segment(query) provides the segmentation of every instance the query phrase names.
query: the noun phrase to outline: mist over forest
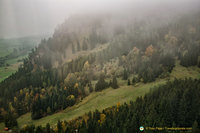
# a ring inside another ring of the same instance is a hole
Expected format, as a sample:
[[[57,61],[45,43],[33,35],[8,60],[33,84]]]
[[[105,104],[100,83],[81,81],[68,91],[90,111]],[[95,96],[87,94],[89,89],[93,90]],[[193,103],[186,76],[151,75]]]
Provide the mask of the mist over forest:
[[[182,14],[187,13],[192,10],[198,9],[199,1],[197,0],[180,0],[182,1],[165,0],[159,1],[161,0],[108,0],[110,1],[102,0],[83,0],[85,1],[79,0],[74,1],[72,0],[61,0],[57,1],[53,0],[20,0],[14,1],[16,0],[0,0],[0,7],[0,38],[5,38],[22,37],[26,36],[42,34],[53,33],[54,29],[66,19],[71,16],[77,14],[98,13],[96,12],[102,13],[102,12],[119,14],[121,13],[126,14],[128,13],[130,17],[132,17],[137,14],[145,14],[153,17],[155,13],[161,16],[168,13],[173,14],[181,13]],[[147,14],[150,10],[153,14]]]
[[[74,1],[70,0],[29,0],[2,0],[0,3],[0,40],[0,132],[33,133],[71,133],[75,132],[86,133],[127,133],[146,132],[150,133],[171,132],[185,132],[200,133],[200,73],[200,1],[196,0],[183,0],[179,1],[167,0],[112,0],[108,1],[104,0],[78,0]]]

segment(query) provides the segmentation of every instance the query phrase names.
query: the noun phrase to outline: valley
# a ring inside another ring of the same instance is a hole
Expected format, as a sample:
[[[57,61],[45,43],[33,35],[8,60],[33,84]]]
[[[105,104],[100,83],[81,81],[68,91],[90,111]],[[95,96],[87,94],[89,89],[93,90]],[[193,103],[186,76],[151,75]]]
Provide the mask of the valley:
[[[33,48],[35,48],[43,37],[47,37],[49,35],[42,36],[44,35],[40,35],[36,36],[33,36],[20,38],[8,39],[0,39],[0,82],[2,81],[17,71],[19,66],[22,64],[23,64],[23,59],[26,58]]]

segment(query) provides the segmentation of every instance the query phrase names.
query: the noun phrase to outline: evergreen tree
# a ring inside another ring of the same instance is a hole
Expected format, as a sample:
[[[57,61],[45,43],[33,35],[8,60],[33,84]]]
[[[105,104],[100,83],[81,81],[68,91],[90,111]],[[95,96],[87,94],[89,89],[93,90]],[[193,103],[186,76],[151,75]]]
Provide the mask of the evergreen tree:
[[[136,77],[133,77],[132,82],[132,83],[134,86],[137,80]]]
[[[172,55],[166,54],[168,55],[166,55],[162,57],[161,56],[160,62],[163,66],[168,72],[171,72],[175,65],[175,60]]]
[[[131,85],[130,80],[129,78],[128,81],[128,85]]]
[[[50,125],[48,122],[46,125],[46,132],[49,133],[51,132]]]
[[[51,109],[52,108],[48,107],[46,112],[48,113],[46,114],[51,114]]]
[[[116,77],[114,75],[111,85],[111,87],[115,89],[119,88]]]
[[[80,51],[80,44],[78,39],[77,42],[77,51]]]
[[[76,53],[75,52],[75,49],[73,44],[71,45],[72,47],[72,54]]]
[[[35,133],[43,133],[44,132],[42,126],[37,126]]]
[[[109,84],[110,88],[112,85],[112,81],[110,79]]]
[[[35,125],[31,125],[27,127],[27,129],[28,133],[35,133]]]
[[[85,38],[82,45],[82,50],[87,50],[88,48],[88,46]]]
[[[5,120],[5,126],[12,129],[12,128],[17,127],[18,127],[18,123],[16,119],[16,116],[15,118],[11,112],[10,112],[6,115]]]
[[[91,34],[89,36],[89,40],[91,49],[94,49],[95,48],[97,43],[98,43],[98,38],[97,34],[95,30],[93,30]]]
[[[100,91],[108,87],[108,83],[106,81],[105,83],[104,77],[105,76],[101,74],[99,79],[95,86],[95,91]]]
[[[62,125],[60,121],[61,120],[58,120],[57,125],[58,133],[61,133],[62,131]]]
[[[124,69],[123,76],[123,80],[127,80],[128,78],[128,73],[126,69]]]

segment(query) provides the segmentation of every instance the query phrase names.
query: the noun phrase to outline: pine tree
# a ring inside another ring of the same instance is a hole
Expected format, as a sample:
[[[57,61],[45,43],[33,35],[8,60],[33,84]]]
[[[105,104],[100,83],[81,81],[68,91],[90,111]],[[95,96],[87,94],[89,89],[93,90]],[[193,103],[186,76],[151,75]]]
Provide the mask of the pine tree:
[[[35,131],[35,125],[31,125],[26,128],[28,133],[34,133]]]
[[[123,76],[123,80],[127,80],[128,78],[128,73],[126,69],[124,69]]]
[[[59,119],[57,125],[58,133],[61,133],[62,131],[62,125],[60,121]]]
[[[130,80],[129,78],[128,81],[128,85],[131,85]]]
[[[116,77],[114,75],[113,80],[111,84],[111,87],[115,89],[117,89],[119,87],[117,81]]]
[[[78,39],[77,42],[77,51],[80,51],[80,44]]]
[[[38,126],[36,129],[36,133],[43,133],[43,129],[42,126]]]
[[[104,76],[105,75],[101,75],[98,81],[95,86],[95,91],[100,91],[108,87],[108,83],[106,81],[105,83]]]
[[[136,77],[133,77],[132,82],[133,86],[136,82]]]
[[[15,118],[11,112],[10,112],[6,115],[5,120],[5,126],[9,128],[17,127],[18,125],[18,121],[17,123],[16,116]]]
[[[49,114],[51,113],[51,108],[49,106],[46,111],[48,115]]]
[[[46,125],[46,132],[49,133],[51,132],[50,125],[48,122]]]
[[[75,52],[75,49],[73,43],[72,45],[72,54],[76,53]]]
[[[110,88],[112,85],[112,81],[110,79],[109,84]]]
[[[82,45],[82,50],[87,50],[88,48],[88,46],[85,38]]]

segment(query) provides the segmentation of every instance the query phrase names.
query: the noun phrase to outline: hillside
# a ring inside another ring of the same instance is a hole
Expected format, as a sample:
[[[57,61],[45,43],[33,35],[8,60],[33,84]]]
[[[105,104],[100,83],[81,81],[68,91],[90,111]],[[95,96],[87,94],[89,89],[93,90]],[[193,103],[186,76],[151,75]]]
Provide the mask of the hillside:
[[[0,39],[0,82],[2,81],[17,71],[19,66],[23,63],[23,59],[26,58],[33,48],[35,48],[43,37],[48,36],[46,35],[39,35],[37,36],[33,36],[20,38],[8,39]]]
[[[78,130],[80,132],[106,132],[104,133],[114,132],[118,133],[123,132],[123,133],[130,132],[150,132],[159,133],[163,132],[167,133],[174,132],[186,132],[199,133],[199,129],[198,124],[200,120],[199,114],[200,108],[199,95],[200,87],[199,89],[200,80],[196,79],[187,78],[183,80],[177,79],[173,81],[166,82],[165,84],[157,86],[152,88],[150,92],[143,97],[137,97],[136,101],[132,101],[129,103],[119,104],[119,103],[115,106],[99,111],[90,112],[81,117],[74,120],[68,121],[58,121],[56,127],[49,131],[56,132],[73,132]],[[37,126],[36,131],[44,132],[49,129],[49,128],[47,123],[46,127]],[[31,125],[21,130],[22,132],[28,128],[29,131],[33,129]]]
[[[5,122],[5,126],[9,128],[19,130],[25,124],[45,125],[48,121],[52,126],[56,124],[57,120],[69,120],[74,119],[96,109],[103,110],[119,103],[134,101],[138,97],[147,94],[151,88],[155,88],[165,83],[168,85],[170,80],[187,78],[197,79],[200,78],[200,44],[199,11],[194,11],[189,14],[174,14],[171,12],[162,15],[158,20],[158,14],[153,17],[147,15],[141,16],[138,13],[136,16],[109,14],[99,14],[77,15],[70,17],[62,24],[57,27],[52,37],[42,39],[38,46],[33,49],[23,61],[17,71],[0,83],[0,122]],[[7,60],[7,63],[16,63],[16,59]],[[12,53],[4,57],[14,57]],[[181,79],[179,84],[184,85],[184,83]],[[180,88],[175,82],[173,86]],[[21,55],[16,57],[21,59]],[[52,132],[59,132],[55,130]],[[17,126],[18,122],[19,128]]]
[[[97,109],[101,111],[106,108],[113,106],[115,106],[118,102],[122,104],[124,102],[128,103],[131,101],[135,101],[137,97],[142,96],[147,93],[149,92],[150,88],[166,83],[169,80],[174,80],[174,78],[180,79],[184,79],[190,77],[195,79],[195,78],[199,79],[200,77],[200,68],[196,67],[191,67],[187,68],[183,67],[177,62],[176,66],[171,73],[169,78],[165,79],[158,79],[154,82],[145,84],[141,83],[140,83],[136,86],[128,86],[126,81],[118,79],[120,87],[120,88],[114,90],[111,88],[109,88],[100,92],[94,92],[85,98],[79,103],[71,107],[64,110],[38,120],[31,120],[31,114],[29,113],[25,114],[18,118],[18,122],[20,127],[22,127],[25,125],[33,124],[37,126],[41,125],[45,127],[46,123],[50,123],[51,126],[55,126],[58,120],[71,120],[78,117],[79,116],[81,116],[90,111],[94,111]],[[3,129],[3,125],[5,124],[1,123],[0,128]]]

